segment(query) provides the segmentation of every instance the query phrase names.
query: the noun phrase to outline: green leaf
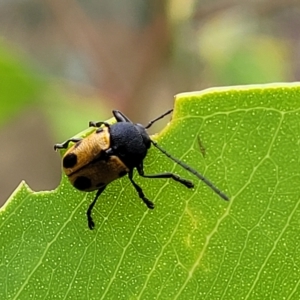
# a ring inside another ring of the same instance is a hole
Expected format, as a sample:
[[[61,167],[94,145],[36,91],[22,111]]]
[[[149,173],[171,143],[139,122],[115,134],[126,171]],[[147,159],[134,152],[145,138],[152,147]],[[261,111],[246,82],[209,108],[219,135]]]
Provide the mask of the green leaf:
[[[45,88],[46,84],[43,80],[43,77],[29,65],[27,61],[10,46],[1,40],[0,43],[0,79],[1,101],[2,103],[0,113],[0,126],[6,121],[10,119],[24,108],[40,99],[41,93]]]
[[[2,209],[0,216],[1,253],[0,268],[0,299],[118,299],[299,299],[300,295],[300,206],[300,167],[299,163],[300,111],[300,84],[276,84],[212,89],[202,92],[181,94],[176,97],[175,109],[172,122],[158,135],[152,138],[172,154],[203,173],[231,198],[229,202],[224,201],[197,178],[175,164],[155,149],[151,150],[145,162],[145,172],[149,174],[171,171],[193,181],[196,185],[193,191],[171,180],[134,178],[143,187],[145,194],[157,205],[153,211],[149,211],[138,197],[127,178],[113,182],[100,197],[93,212],[96,229],[91,231],[87,228],[86,209],[96,193],[82,193],[73,189],[65,177],[56,191],[33,193],[23,182]]]

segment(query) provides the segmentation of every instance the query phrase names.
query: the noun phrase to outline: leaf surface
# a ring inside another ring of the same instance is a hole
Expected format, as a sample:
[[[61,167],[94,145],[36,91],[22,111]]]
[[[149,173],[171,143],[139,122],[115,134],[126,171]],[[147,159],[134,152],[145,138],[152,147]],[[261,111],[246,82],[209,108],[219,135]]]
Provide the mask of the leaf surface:
[[[300,210],[299,206],[300,186],[299,144],[300,130],[300,84],[276,84],[212,89],[201,92],[181,94],[176,97],[175,108],[171,123],[159,134],[153,137],[164,149],[201,172],[230,197],[230,202],[224,201],[203,183],[154,149],[150,150],[145,162],[145,174],[152,174],[170,171],[195,182],[195,188],[190,190],[172,180],[135,178],[146,194],[156,205],[153,211],[148,210],[139,198],[126,177],[109,185],[96,204],[93,215],[96,226],[94,231],[88,230],[86,218],[87,208],[95,193],[82,193],[75,190],[63,175],[61,184],[54,192],[32,192],[25,183],[21,184],[0,212],[1,257],[0,262],[0,299],[201,299],[300,299],[299,239],[300,232]]]

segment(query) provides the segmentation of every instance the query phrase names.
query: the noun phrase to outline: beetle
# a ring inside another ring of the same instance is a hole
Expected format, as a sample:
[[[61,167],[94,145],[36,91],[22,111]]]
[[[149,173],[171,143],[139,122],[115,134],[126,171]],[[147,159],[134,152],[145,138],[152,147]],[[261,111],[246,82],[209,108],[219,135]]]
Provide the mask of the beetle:
[[[89,126],[96,127],[96,131],[84,138],[71,138],[60,144],[54,145],[54,149],[67,149],[70,142],[76,143],[64,154],[62,161],[62,167],[70,182],[75,188],[81,191],[91,192],[97,190],[94,200],[89,206],[87,212],[88,227],[92,230],[95,225],[92,216],[92,211],[97,200],[109,183],[127,174],[130,181],[142,200],[149,209],[154,209],[154,204],[145,195],[141,187],[133,180],[133,172],[135,168],[139,175],[145,178],[169,178],[180,183],[188,188],[193,188],[194,184],[190,181],[170,172],[150,175],[144,173],[143,162],[151,145],[155,147],[170,159],[185,169],[193,174],[206,184],[225,201],[230,199],[206,178],[194,169],[167,152],[151,139],[147,131],[154,123],[172,112],[172,108],[160,116],[151,121],[145,126],[133,122],[121,112],[117,110],[112,111],[113,115],[117,122],[113,124],[101,121],[99,122],[89,122]]]

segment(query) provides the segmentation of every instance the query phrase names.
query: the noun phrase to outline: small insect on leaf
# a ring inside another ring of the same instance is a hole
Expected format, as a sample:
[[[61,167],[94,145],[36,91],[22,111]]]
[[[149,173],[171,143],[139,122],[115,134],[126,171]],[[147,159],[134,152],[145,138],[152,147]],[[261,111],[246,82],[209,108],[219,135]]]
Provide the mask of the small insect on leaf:
[[[193,188],[194,184],[190,181],[170,172],[149,175],[144,173],[143,162],[151,145],[152,145],[169,158],[186,170],[193,174],[210,187],[216,193],[225,200],[230,200],[227,196],[216,187],[206,178],[194,169],[170,154],[151,139],[147,131],[155,122],[170,114],[174,110],[172,108],[163,114],[151,121],[145,126],[131,122],[124,114],[117,110],[111,111],[117,122],[113,125],[103,121],[97,122],[89,122],[89,126],[98,128],[95,132],[85,138],[75,138],[69,139],[61,144],[56,144],[53,149],[67,149],[70,142],[76,143],[71,148],[67,150],[63,157],[62,162],[63,169],[71,184],[78,190],[88,192],[97,191],[94,199],[87,210],[88,225],[90,229],[94,228],[95,224],[92,217],[92,212],[94,205],[109,183],[127,174],[130,181],[138,194],[139,197],[149,209],[154,209],[154,203],[146,197],[142,189],[133,179],[133,172],[135,168],[139,175],[145,178],[159,178],[172,179],[188,188]]]
[[[197,139],[200,151],[201,152],[203,157],[205,157],[206,153],[206,149],[203,144],[201,140],[199,135],[198,134]]]

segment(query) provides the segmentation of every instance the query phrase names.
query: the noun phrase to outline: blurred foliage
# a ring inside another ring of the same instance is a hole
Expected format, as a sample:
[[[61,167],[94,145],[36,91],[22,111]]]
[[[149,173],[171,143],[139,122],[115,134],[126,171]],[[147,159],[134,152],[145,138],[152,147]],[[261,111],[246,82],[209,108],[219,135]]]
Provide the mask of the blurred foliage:
[[[21,112],[27,106],[31,105],[38,100],[41,92],[45,86],[45,82],[40,78],[35,70],[24,60],[19,59],[12,46],[7,44],[0,40],[0,89],[1,93],[0,126],[4,124],[5,121],[14,117],[17,112]]]
[[[257,32],[256,18],[252,18],[247,13],[234,11],[226,14],[219,14],[212,19],[199,30],[199,52],[204,61],[209,65],[209,71],[208,75],[212,81],[221,82],[225,85],[239,84],[262,83],[281,81],[286,81],[289,77],[287,60],[288,62],[289,56],[287,45],[279,39]]]
[[[5,43],[0,43],[0,83],[1,97],[0,126],[9,120],[13,120],[17,113],[22,113],[22,111],[33,105],[38,105],[45,115],[49,117],[57,135],[61,138],[80,130],[83,126],[87,126],[88,121],[85,124],[77,123],[80,118],[88,120],[91,118],[103,118],[110,112],[103,106],[99,111],[95,111],[95,106],[91,105],[91,102],[97,103],[102,98],[88,95],[81,97],[72,92],[72,87],[58,83],[44,74],[38,69],[34,67],[34,62],[27,59],[12,49],[12,46]],[[83,105],[85,99],[88,103]]]
[[[59,142],[86,128],[89,120],[109,119],[111,109],[123,110],[133,121],[144,123],[173,106],[173,96],[179,92],[192,91],[214,86],[289,81],[298,81],[300,73],[300,2],[291,0],[265,0],[257,2],[174,0],[125,0],[121,2],[106,0],[101,1],[49,0],[41,2],[33,0],[17,1],[12,0],[0,3],[0,89],[1,93],[0,126],[0,138],[7,140],[6,146],[0,149],[1,176],[0,188],[3,192],[0,201],[4,201],[21,180],[25,179],[34,190],[54,188],[60,180],[59,161],[52,148],[54,143]],[[41,161],[30,152],[34,148],[43,152]],[[9,137],[16,136],[16,131],[20,135],[15,141]],[[22,156],[23,160],[14,159],[15,155]],[[151,130],[158,131],[160,124]],[[22,143],[33,146],[25,148]]]
[[[86,95],[85,97],[76,95],[74,92],[65,90],[60,84],[55,84],[50,86],[47,95],[44,95],[44,100],[46,103],[45,107],[47,108],[44,113],[48,120],[52,130],[55,134],[57,140],[65,140],[79,131],[88,127],[88,123],[91,119],[96,121],[103,120],[110,115],[110,111],[106,106],[104,98]]]

